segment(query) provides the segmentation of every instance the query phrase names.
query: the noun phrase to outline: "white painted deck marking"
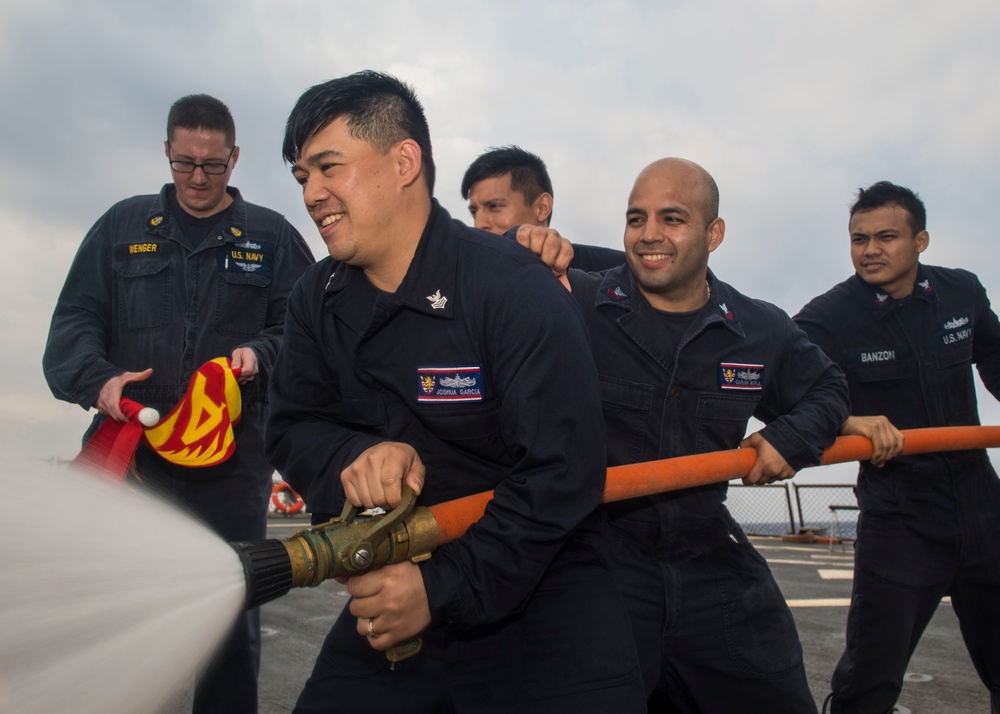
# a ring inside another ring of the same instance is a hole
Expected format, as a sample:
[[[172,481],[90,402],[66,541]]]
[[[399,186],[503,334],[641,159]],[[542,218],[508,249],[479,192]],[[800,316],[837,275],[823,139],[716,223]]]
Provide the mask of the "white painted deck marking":
[[[815,598],[813,599],[791,599],[787,600],[788,606],[792,608],[823,607],[848,607],[850,604],[850,598]]]
[[[820,578],[826,580],[848,580],[853,579],[853,569],[821,569],[816,570]]]

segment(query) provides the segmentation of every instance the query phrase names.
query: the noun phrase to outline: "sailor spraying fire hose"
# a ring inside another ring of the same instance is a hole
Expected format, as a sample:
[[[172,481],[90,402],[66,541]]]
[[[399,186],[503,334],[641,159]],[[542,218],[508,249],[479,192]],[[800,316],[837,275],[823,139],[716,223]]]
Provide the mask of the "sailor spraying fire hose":
[[[299,531],[285,540],[232,543],[244,566],[247,587],[246,608],[253,608],[283,595],[294,587],[311,587],[331,578],[354,575],[408,560],[416,562],[429,558],[434,549],[462,536],[471,524],[482,516],[493,492],[485,492],[428,507],[415,507],[416,496],[405,486],[400,505],[389,513],[359,520],[355,508],[348,503],[340,518]],[[604,503],[720,482],[745,476],[756,462],[755,449],[742,448],[608,468]],[[946,427],[903,430],[905,444],[901,455],[1000,447],[1000,426]],[[838,438],[824,453],[819,465],[866,460],[872,457],[872,442],[858,435]],[[397,651],[389,653],[390,658],[410,656]]]

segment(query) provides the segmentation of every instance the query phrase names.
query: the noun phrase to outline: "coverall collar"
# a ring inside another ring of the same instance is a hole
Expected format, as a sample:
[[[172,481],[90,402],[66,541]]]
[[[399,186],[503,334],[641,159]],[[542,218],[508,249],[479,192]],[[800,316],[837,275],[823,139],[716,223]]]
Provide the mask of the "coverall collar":
[[[448,229],[451,217],[433,198],[431,212],[406,275],[395,293],[383,293],[386,308],[393,311],[406,308],[438,318],[453,319],[453,308],[457,283],[458,249],[457,241]],[[334,270],[326,285],[324,298],[328,309],[347,321],[359,335],[368,328],[371,316],[367,311],[356,309],[360,303],[366,301],[365,291],[346,289],[355,281],[367,281],[360,267],[334,262]]]
[[[628,265],[625,264],[609,270],[605,273],[595,300],[596,307],[612,305],[631,314],[654,310],[641,292]],[[696,329],[691,332],[695,334],[710,324],[720,323],[740,338],[745,336],[729,287],[715,277],[712,271],[708,269],[707,278],[711,293],[709,301],[699,315]]]
[[[226,190],[233,200],[224,213],[220,223],[217,243],[241,243],[251,240],[248,229],[247,212],[246,205],[238,189],[229,185]],[[178,218],[169,211],[168,192],[175,190],[174,184],[168,183],[163,186],[152,202],[145,221],[146,231],[150,234],[164,238],[171,238]]]
[[[881,319],[901,304],[910,299],[921,300],[930,304],[936,304],[939,299],[935,286],[931,279],[926,273],[923,264],[918,264],[918,270],[913,291],[904,298],[897,300],[878,288],[867,283],[856,273],[852,278],[852,287],[863,303],[877,319]]]

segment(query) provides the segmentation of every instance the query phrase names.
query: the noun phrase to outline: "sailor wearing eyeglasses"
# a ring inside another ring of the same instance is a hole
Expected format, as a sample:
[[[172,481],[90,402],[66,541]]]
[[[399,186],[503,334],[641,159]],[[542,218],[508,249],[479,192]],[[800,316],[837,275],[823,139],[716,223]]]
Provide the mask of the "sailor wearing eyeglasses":
[[[224,355],[241,371],[242,416],[235,428],[236,450],[228,460],[216,466],[193,469],[171,464],[141,444],[135,455],[134,477],[149,488],[172,495],[228,541],[264,539],[273,470],[263,456],[263,432],[268,376],[274,363],[283,329],[286,298],[296,280],[314,260],[301,235],[278,213],[244,201],[239,191],[228,184],[239,157],[233,118],[224,103],[205,94],[178,99],[168,114],[165,150],[173,180],[156,195],[135,196],[110,207],[85,237],[71,267],[54,312],[42,367],[55,397],[97,411],[87,439],[105,418],[126,421],[119,404],[123,394],[165,415],[179,401],[198,366]],[[244,614],[215,662],[200,677],[194,693],[194,712],[256,713],[260,642],[259,613]]]

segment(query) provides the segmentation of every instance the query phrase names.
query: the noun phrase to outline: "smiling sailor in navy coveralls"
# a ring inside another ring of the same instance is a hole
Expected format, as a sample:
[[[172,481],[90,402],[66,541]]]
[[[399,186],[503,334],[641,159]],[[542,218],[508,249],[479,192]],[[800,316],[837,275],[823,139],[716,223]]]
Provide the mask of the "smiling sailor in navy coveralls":
[[[432,197],[434,171],[428,130],[421,106],[409,88],[387,75],[365,72],[314,86],[299,99],[288,120],[284,152],[330,255],[303,276],[289,300],[285,337],[272,385],[267,454],[314,512],[337,513],[345,498],[362,507],[397,505],[403,481],[420,492],[424,506],[495,488],[484,517],[461,538],[438,549],[428,561],[391,566],[349,579],[351,601],[331,630],[297,704],[296,712],[370,712],[373,707],[394,712],[640,712],[644,707],[641,680],[624,604],[615,585],[595,511],[605,487],[604,438],[598,381],[579,310],[541,262],[518,245],[453,221]],[[383,651],[421,633],[428,650],[390,670]]]
[[[797,469],[817,462],[849,412],[844,375],[778,307],[744,296],[708,271],[709,254],[722,243],[726,226],[718,214],[718,188],[704,168],[683,159],[662,159],[642,170],[629,197],[624,240],[627,264],[601,274],[569,271],[573,294],[583,310],[601,380],[610,466],[748,446],[758,449],[758,459],[745,482],[762,484],[792,477]],[[627,604],[652,712],[801,714],[817,710],[803,669],[802,651],[791,613],[767,566],[723,505],[728,487],[723,483],[608,504],[616,568]],[[752,415],[766,423],[764,429],[743,439]]]
[[[860,508],[852,601],[848,617],[846,649],[832,677],[832,712],[889,712],[898,699],[906,667],[919,639],[943,596],[950,594],[971,659],[992,697],[992,712],[1000,712],[1000,483],[985,450],[934,453],[891,459],[902,446],[901,428],[979,425],[972,367],[974,363],[987,389],[1000,399],[1000,324],[977,277],[969,271],[921,265],[919,257],[929,244],[924,204],[911,190],[882,181],[860,192],[850,218],[851,257],[857,274],[808,303],[794,319],[847,374],[853,415],[844,433],[858,433],[874,439],[876,457],[860,466],[857,489]]]

